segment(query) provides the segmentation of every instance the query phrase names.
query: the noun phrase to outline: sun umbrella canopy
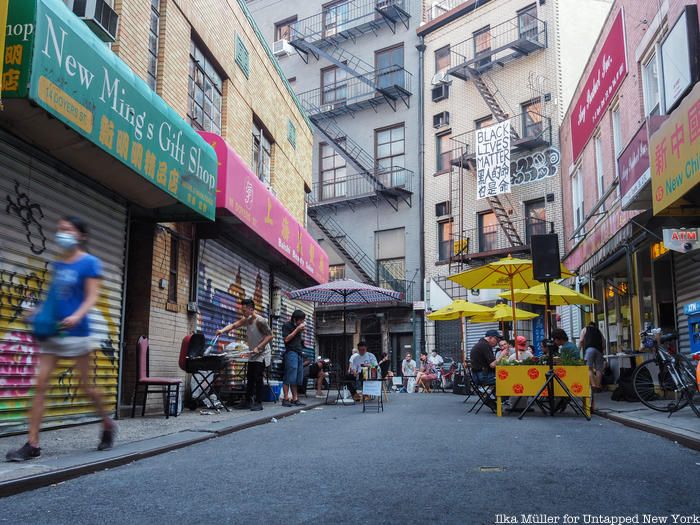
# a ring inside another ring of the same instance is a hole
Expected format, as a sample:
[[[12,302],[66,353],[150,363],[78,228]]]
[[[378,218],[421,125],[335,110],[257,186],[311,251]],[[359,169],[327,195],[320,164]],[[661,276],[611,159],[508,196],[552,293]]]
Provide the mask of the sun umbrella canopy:
[[[597,300],[589,296],[576,291],[557,283],[550,283],[550,306],[575,305],[585,305],[598,304]],[[546,292],[544,283],[527,289],[515,290],[514,295],[516,301],[531,304],[542,305],[546,305]],[[510,298],[510,292],[503,292],[500,296],[507,299]]]
[[[489,313],[475,315],[468,320],[471,322],[497,322],[512,321],[515,314],[515,321],[529,320],[538,317],[538,314],[520,309],[514,309],[510,306],[505,304],[499,304],[494,306]]]
[[[455,320],[464,317],[468,317],[477,314],[485,314],[491,312],[491,308],[477,304],[461,299],[457,299],[447,306],[433,312],[426,317],[431,320],[438,321]]]
[[[468,289],[508,289],[512,287],[516,289],[529,288],[541,283],[533,278],[532,261],[528,259],[518,259],[509,256],[500,260],[450,276],[449,279]],[[574,276],[567,268],[561,265],[562,278]]]
[[[396,291],[374,286],[349,279],[333,281],[319,285],[293,291],[287,294],[290,299],[326,304],[370,304],[402,300],[402,294]]]

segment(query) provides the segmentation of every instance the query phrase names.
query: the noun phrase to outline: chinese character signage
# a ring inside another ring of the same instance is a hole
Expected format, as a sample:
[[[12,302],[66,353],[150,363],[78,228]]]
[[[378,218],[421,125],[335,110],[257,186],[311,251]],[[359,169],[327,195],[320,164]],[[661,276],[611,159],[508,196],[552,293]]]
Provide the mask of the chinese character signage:
[[[650,138],[650,146],[652,181],[652,198],[654,215],[658,214],[675,204],[700,181],[700,83],[696,85],[679,106]]]
[[[477,193],[477,200],[511,192],[510,161],[511,135],[510,121],[506,120],[495,125],[475,130],[476,154]]]
[[[206,132],[199,133],[214,149],[218,158],[219,168],[216,207],[226,214],[234,216],[295,265],[319,283],[326,283],[329,277],[328,256],[311,234],[297,221],[277,198],[267,189],[265,185],[246,165],[231,147],[217,134]]]
[[[623,209],[627,209],[630,204],[643,188],[650,179],[647,126],[644,122],[638,131],[617,159],[618,167],[618,172],[620,179],[620,186],[621,202]]]
[[[8,4],[10,0],[0,0],[0,27],[5,28],[7,24]],[[2,30],[4,31],[0,31],[0,56],[4,57],[5,53],[5,45],[6,31]],[[2,95],[1,84],[0,85],[0,100]]]
[[[2,85],[2,98],[26,98],[28,94],[29,78],[34,41],[34,33],[36,13],[36,3],[32,1],[9,0],[9,4],[5,34],[5,47],[2,53],[3,64]]]
[[[601,119],[615,94],[619,88],[628,71],[627,66],[623,10],[620,9],[600,50],[591,70],[575,103],[572,107],[570,116],[573,160],[577,160]]]
[[[49,113],[162,190],[209,220],[215,217],[217,165],[215,152],[182,118],[159,97],[93,34],[84,22],[77,17],[59,0],[11,0],[3,76],[3,89],[26,97],[27,81],[29,85],[28,96]]]

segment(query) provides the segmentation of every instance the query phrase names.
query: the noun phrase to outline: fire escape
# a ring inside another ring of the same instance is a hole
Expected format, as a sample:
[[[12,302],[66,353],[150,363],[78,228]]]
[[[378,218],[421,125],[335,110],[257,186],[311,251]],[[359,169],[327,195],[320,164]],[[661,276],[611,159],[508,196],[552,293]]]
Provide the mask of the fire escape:
[[[375,110],[384,103],[395,111],[402,105],[410,106],[412,75],[399,65],[377,68],[354,55],[341,45],[355,43],[357,38],[370,33],[375,34],[387,28],[394,33],[402,25],[407,28],[410,15],[404,8],[405,0],[350,0],[323,8],[322,12],[294,23],[291,29],[290,43],[305,62],[323,59],[335,65],[342,74],[334,84],[297,94],[315,128],[345,161],[347,170],[353,172],[331,183],[317,182],[308,198],[308,214],[349,266],[368,283],[385,286],[407,294],[409,283],[402,277],[397,277],[373,259],[354,241],[329,212],[342,206],[353,208],[365,201],[386,202],[398,212],[401,201],[411,206],[413,172],[402,167],[382,168],[370,154],[338,125],[337,117],[369,109]]]

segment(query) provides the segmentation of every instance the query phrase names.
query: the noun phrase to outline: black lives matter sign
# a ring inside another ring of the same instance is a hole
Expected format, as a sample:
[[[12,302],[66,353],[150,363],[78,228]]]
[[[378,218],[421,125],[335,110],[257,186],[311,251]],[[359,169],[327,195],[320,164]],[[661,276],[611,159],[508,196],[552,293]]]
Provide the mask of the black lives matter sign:
[[[511,192],[510,161],[511,136],[510,131],[510,121],[508,120],[485,128],[476,130],[476,163],[477,185],[477,199],[481,199]]]

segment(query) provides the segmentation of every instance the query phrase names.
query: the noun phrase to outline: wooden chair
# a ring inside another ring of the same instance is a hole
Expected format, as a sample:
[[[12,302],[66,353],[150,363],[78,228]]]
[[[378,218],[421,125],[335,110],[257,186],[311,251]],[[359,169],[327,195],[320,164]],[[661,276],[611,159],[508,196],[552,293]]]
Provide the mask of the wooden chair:
[[[141,416],[145,416],[145,410],[148,393],[166,393],[169,400],[174,388],[176,404],[179,408],[179,400],[181,379],[175,378],[149,377],[149,342],[147,337],[142,336],[138,339],[137,346],[137,379],[134,388],[132,403],[132,412],[131,417],[135,418],[136,398],[140,389],[142,389],[143,397],[142,411]],[[169,418],[169,406],[166,412],[166,419]],[[151,387],[162,387],[153,391]]]

